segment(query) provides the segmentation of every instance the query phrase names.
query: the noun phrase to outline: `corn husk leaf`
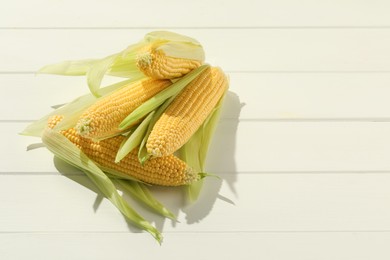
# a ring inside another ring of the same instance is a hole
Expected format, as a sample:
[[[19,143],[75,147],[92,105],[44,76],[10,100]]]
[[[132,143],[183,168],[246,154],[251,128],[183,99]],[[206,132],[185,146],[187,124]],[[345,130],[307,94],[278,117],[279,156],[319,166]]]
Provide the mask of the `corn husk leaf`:
[[[150,233],[160,244],[162,240],[162,236],[158,230],[142,217],[132,208],[128,204],[119,194],[115,186],[105,173],[74,144],[61,134],[51,129],[46,129],[42,136],[42,141],[46,146],[54,155],[76,167],[84,171],[85,173],[99,189],[122,213],[129,220],[138,227]]]
[[[96,63],[99,60],[95,59],[85,59],[83,60],[65,61],[53,64],[47,65],[38,70],[38,73],[53,74],[68,76],[79,76],[86,75],[86,74],[92,65]]]
[[[146,205],[151,209],[157,213],[163,216],[171,219],[176,220],[176,216],[164,206],[157,200],[156,200],[145,185],[141,183],[137,182],[116,179],[112,181],[122,187],[127,191],[130,192],[132,196],[136,198],[140,201]]]
[[[168,56],[178,58],[188,59],[202,61],[202,63],[205,59],[205,55],[203,49],[197,46],[173,42],[172,42],[164,44],[160,47],[156,48],[156,50],[160,50],[163,51],[166,56]]]
[[[216,127],[218,123],[224,98],[227,92],[227,90],[223,97],[222,97],[198,130],[194,134],[187,143],[182,146],[179,151],[179,157],[189,165],[199,172],[204,172],[205,163],[207,156],[209,145],[211,141]],[[186,187],[187,192],[187,196],[190,202],[196,201],[200,194],[203,184],[203,177],[202,179],[187,186]],[[210,174],[206,174],[207,177]]]
[[[167,31],[156,31],[146,34],[144,40],[151,43],[160,43],[155,45],[157,50],[161,50],[167,56],[178,58],[197,60],[203,62],[205,59],[205,54],[203,48],[199,42],[193,38],[183,35]]]
[[[87,77],[87,83],[91,93],[98,97],[99,96],[100,96],[98,92],[99,89],[104,76],[113,64],[115,60],[120,54],[115,54],[110,56],[109,56],[96,62],[90,67],[86,75]]]
[[[52,116],[57,115],[63,115],[64,119],[54,128],[57,130],[67,129],[73,127],[76,123],[79,117],[83,112],[87,108],[97,101],[96,97],[90,93],[79,97],[69,103],[62,106],[56,109],[50,113],[38,120],[27,126],[20,134],[23,135],[40,137],[44,129],[46,128],[48,119]],[[99,90],[100,96],[105,96],[120,88],[140,79],[134,78],[133,79],[125,80],[106,87]]]
[[[168,31],[154,31],[147,33],[144,37],[144,41],[148,43],[161,42],[177,42],[190,44],[198,46],[202,45],[195,39],[191,37],[176,33]]]
[[[38,70],[38,74],[42,73],[45,74],[53,74],[67,76],[80,76],[87,75],[91,68],[100,63],[104,63],[108,64],[114,59],[110,67],[106,70],[105,74],[113,76],[130,78],[135,77],[141,75],[145,76],[141,73],[136,65],[137,50],[139,50],[134,48],[139,45],[135,44],[130,46],[126,49],[127,53],[123,52],[109,56],[105,58],[101,59],[85,59],[81,60],[65,61],[57,63],[47,65]],[[132,51],[132,53],[128,52]]]
[[[140,145],[146,132],[148,128],[149,123],[151,120],[155,112],[153,110],[139,125],[121,144],[117,153],[115,160],[116,163],[120,162],[122,159],[134,149]]]
[[[108,72],[109,75],[121,77],[126,77],[131,78],[135,76],[144,75],[139,69],[137,65],[137,59],[142,50],[145,46],[145,42],[140,42],[129,46],[116,57],[115,61],[110,68]]]
[[[147,153],[146,144],[148,136],[149,136],[152,129],[153,128],[148,129],[144,137],[143,138],[138,151],[138,159],[142,166],[146,163],[146,162],[151,156],[151,155]]]
[[[210,66],[208,65],[203,65],[187,74],[167,88],[163,90],[145,102],[136,109],[131,113],[120,123],[119,128],[122,130],[133,124],[142,118],[165,102],[169,98],[178,94],[182,90],[193,80],[207,68]]]

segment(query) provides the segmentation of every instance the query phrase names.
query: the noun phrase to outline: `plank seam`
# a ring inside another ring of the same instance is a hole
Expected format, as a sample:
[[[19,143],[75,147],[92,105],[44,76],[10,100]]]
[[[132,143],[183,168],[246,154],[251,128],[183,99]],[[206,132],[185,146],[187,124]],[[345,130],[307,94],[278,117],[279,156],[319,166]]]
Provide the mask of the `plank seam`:
[[[221,234],[244,233],[252,234],[273,233],[326,233],[390,233],[390,230],[228,230],[218,231],[220,230],[210,231],[201,230],[197,231],[164,231],[164,234],[212,234],[210,233]],[[0,231],[0,234],[37,234],[41,235],[48,234],[100,234],[98,233],[105,234],[148,234],[144,232],[136,233],[129,231]]]
[[[276,175],[274,174],[283,175],[306,175],[313,174],[317,175],[321,174],[328,175],[332,174],[333,175],[358,175],[362,174],[367,175],[374,175],[381,174],[385,175],[390,174],[390,170],[327,170],[329,171],[323,170],[315,170],[311,171],[305,170],[301,171],[293,170],[289,171],[289,170],[280,171],[276,170],[262,170],[258,171],[237,171],[239,172],[231,171],[213,171],[213,173],[220,175],[254,175],[258,174],[265,175]],[[56,171],[40,172],[19,171],[13,172],[8,171],[0,172],[0,176],[23,176],[27,175],[46,176],[44,175],[51,176],[71,176],[76,175],[85,176],[85,174],[81,172],[67,173],[61,173]]]
[[[160,29],[169,30],[182,30],[184,29],[197,30],[257,30],[261,29],[266,30],[291,30],[322,29],[343,30],[348,29],[359,30],[376,29],[386,30],[390,29],[390,25],[382,25],[362,26],[358,26],[349,25],[345,26],[130,26],[82,26],[78,27],[72,26],[10,26],[4,26],[0,27],[0,30],[156,30]]]
[[[324,123],[379,123],[390,123],[390,118],[385,117],[381,118],[382,117],[362,118],[241,118],[221,117],[221,121],[247,122],[278,123],[303,123],[307,122]],[[39,119],[0,119],[0,124],[5,123],[31,123]]]
[[[390,73],[390,70],[366,70],[362,71],[356,70],[341,70],[339,71],[325,70],[281,70],[277,71],[267,70],[225,70],[226,73],[231,74],[386,74]],[[33,75],[37,74],[37,71],[0,71],[0,75],[29,75],[33,74]]]

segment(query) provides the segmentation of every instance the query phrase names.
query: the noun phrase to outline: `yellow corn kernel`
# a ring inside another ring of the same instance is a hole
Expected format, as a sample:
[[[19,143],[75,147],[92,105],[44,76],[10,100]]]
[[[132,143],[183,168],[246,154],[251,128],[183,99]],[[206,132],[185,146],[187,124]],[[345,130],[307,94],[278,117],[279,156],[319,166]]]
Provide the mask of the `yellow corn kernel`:
[[[181,77],[185,75],[194,69],[202,65],[202,61],[189,59],[172,57],[165,55],[163,51],[148,47],[147,49],[143,51],[138,55],[137,60],[137,66],[141,72],[143,72],[146,76],[157,79],[172,79]]]
[[[138,159],[138,153],[137,149],[134,150],[118,163],[115,163],[115,157],[120,145],[125,137],[120,135],[96,142],[90,139],[80,136],[74,128],[61,131],[64,136],[74,144],[91,159],[102,167],[106,168],[151,184],[167,186],[173,186],[186,185],[198,180],[201,176],[196,172],[183,161],[172,155],[158,158],[154,158],[148,161],[142,166]],[[62,120],[62,116],[54,116],[48,120],[48,127],[53,128],[58,122]]]
[[[148,138],[146,146],[148,153],[155,157],[165,156],[173,153],[186,143],[202,124],[228,88],[228,81],[226,75],[218,68],[210,67],[204,71],[183,90],[168,107],[155,124]]]
[[[165,88],[172,84],[170,80],[148,79],[144,79],[130,84],[99,100],[85,111],[80,117],[76,125],[77,133],[84,137],[94,139],[100,139],[110,137],[121,132],[118,127],[122,120],[143,103]]]

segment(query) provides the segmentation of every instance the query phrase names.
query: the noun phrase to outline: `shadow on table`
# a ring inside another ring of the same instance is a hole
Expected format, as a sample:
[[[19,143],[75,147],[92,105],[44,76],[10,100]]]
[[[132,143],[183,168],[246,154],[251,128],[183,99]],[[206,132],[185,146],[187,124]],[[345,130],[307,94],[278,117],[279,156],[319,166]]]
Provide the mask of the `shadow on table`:
[[[93,192],[97,194],[92,205],[92,210],[96,213],[98,212],[100,204],[105,198],[104,194],[100,191],[97,187],[82,171],[57,157],[54,157],[53,161],[56,168],[61,175],[79,184]],[[151,222],[155,223],[156,227],[160,230],[162,229],[165,219],[156,214],[150,212],[146,207],[139,203],[126,193],[124,191],[123,197],[129,204],[133,208],[138,212],[145,218]],[[139,229],[130,221],[124,217],[124,218],[130,231],[135,232],[144,232]]]
[[[184,212],[187,224],[198,222],[205,218],[211,211],[217,199],[234,204],[231,198],[226,198],[219,194],[223,181],[227,183],[232,191],[235,195],[236,171],[235,156],[236,136],[240,113],[242,106],[237,95],[229,91],[226,97],[222,110],[220,122],[217,127],[212,141],[210,147],[206,166],[206,170],[211,174],[215,174],[219,177],[209,177],[205,178],[203,188],[197,201],[189,204],[186,198],[185,190],[181,187],[164,187],[154,186],[150,187],[152,194],[173,213],[178,216],[180,211]],[[104,196],[95,185],[95,184],[78,169],[55,157],[54,162],[56,168],[62,175],[71,180],[76,182],[97,194],[96,198],[93,204],[93,210],[97,212]],[[163,230],[164,225],[166,221],[171,221],[172,226],[176,226],[176,221],[167,219],[156,214],[124,192],[123,196],[126,201],[146,219],[154,224],[159,230]],[[139,232],[139,229],[135,228],[129,221],[127,221],[129,229],[135,232]]]

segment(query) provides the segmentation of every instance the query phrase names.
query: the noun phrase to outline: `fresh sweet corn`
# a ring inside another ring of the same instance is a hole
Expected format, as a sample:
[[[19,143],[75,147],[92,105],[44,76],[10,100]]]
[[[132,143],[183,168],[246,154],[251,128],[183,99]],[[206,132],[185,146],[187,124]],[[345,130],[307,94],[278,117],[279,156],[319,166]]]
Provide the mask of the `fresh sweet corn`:
[[[173,214],[157,201],[148,193],[146,184],[169,186],[185,185],[191,201],[197,198],[202,186],[202,178],[209,175],[203,172],[209,143],[219,117],[221,105],[228,87],[228,81],[222,70],[204,64],[204,51],[199,42],[187,36],[165,31],[155,31],[145,35],[144,39],[119,52],[100,59],[91,59],[62,62],[44,67],[39,72],[66,75],[85,75],[88,86],[92,94],[83,96],[52,112],[26,128],[23,134],[41,137],[44,145],[58,158],[82,170],[108,199],[131,221],[139,227],[149,232],[161,243],[162,237],[160,232],[134,210],[118,192],[118,186],[129,190],[133,196],[166,217],[175,218]],[[129,79],[101,89],[102,81],[105,75],[116,76]],[[172,154],[181,148],[177,157]]]
[[[151,184],[167,186],[177,186],[190,184],[200,179],[200,175],[196,172],[184,162],[173,155],[151,159],[142,166],[138,160],[138,152],[136,149],[118,163],[115,163],[115,157],[120,145],[125,137],[120,135],[96,142],[90,139],[80,136],[74,128],[61,131],[62,136],[63,135],[74,144],[91,159],[102,167],[106,168]],[[63,116],[53,116],[48,122],[48,127],[53,129],[56,124],[62,120]]]
[[[124,118],[144,102],[149,99],[162,90],[171,85],[171,81],[146,78],[135,82],[128,85],[99,100],[85,111],[84,112],[79,119],[75,127],[78,134],[84,137],[94,139],[101,139],[113,136],[120,133],[122,131],[118,127]]]
[[[172,57],[166,55],[162,50],[158,50],[158,48],[151,46],[140,52],[140,53],[137,57],[137,66],[142,73],[149,77],[157,79],[172,79],[181,77],[185,75],[194,69],[202,65],[202,61],[200,60],[189,59]]]
[[[166,156],[173,153],[188,141],[201,125],[224,94],[228,87],[228,81],[226,76],[221,69],[214,67],[210,67],[205,70],[182,91],[178,95],[161,116],[154,126],[149,136],[146,144],[147,152],[155,157]]]

